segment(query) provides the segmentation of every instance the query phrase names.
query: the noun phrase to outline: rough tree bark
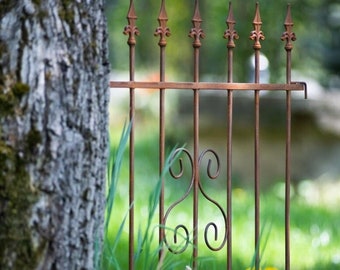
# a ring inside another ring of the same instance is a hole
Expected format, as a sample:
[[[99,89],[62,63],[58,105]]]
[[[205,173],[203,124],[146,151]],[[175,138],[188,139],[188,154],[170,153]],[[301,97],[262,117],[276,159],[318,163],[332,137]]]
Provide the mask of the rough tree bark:
[[[106,160],[108,152],[107,110],[108,96],[108,75],[109,71],[106,23],[103,12],[103,0],[0,0],[0,243],[0,269],[95,269],[95,252],[99,250],[102,239],[104,213]]]

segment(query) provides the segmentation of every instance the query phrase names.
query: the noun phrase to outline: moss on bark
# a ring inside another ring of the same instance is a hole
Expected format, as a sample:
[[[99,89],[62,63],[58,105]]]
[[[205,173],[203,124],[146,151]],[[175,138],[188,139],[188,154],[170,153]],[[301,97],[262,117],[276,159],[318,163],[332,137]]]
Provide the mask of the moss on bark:
[[[31,209],[33,204],[37,201],[38,195],[35,189],[32,187],[29,175],[26,168],[25,156],[21,157],[14,148],[10,146],[2,140],[0,142],[0,165],[1,169],[0,186],[0,235],[1,241],[6,243],[6,245],[0,245],[0,269],[25,269],[34,269],[37,263],[43,249],[41,243],[37,248],[33,243],[32,234],[29,220],[31,215]]]
[[[72,31],[73,34],[74,32],[74,18],[75,14],[74,12],[73,5],[74,1],[68,0],[62,0],[59,9],[59,15],[61,19],[62,20],[66,22],[70,27]]]
[[[45,244],[33,245],[32,230],[30,223],[32,205],[36,204],[38,197],[38,193],[32,186],[30,177],[27,171],[27,163],[33,154],[34,149],[41,141],[40,133],[33,127],[24,138],[17,138],[15,134],[8,135],[3,133],[0,126],[0,228],[0,240],[6,245],[0,245],[0,269],[34,269],[38,262]],[[17,117],[20,110],[20,102],[23,96],[28,93],[30,88],[26,83],[18,82],[14,83],[6,77],[0,86],[0,121],[2,117],[10,118]],[[24,152],[19,149],[25,149]]]
[[[16,107],[20,102],[23,96],[28,93],[30,89],[28,85],[21,82],[17,82],[10,87],[10,89],[5,89],[8,87],[6,87],[2,84],[0,84],[0,117],[5,116],[12,115],[15,113],[15,109]]]

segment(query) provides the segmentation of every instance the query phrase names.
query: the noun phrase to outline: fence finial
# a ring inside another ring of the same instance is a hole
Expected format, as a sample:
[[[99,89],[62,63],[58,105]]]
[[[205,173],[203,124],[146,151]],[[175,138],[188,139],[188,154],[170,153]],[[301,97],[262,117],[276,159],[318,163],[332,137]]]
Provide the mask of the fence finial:
[[[254,29],[252,32],[251,30],[250,39],[255,41],[254,45],[253,46],[254,49],[257,50],[261,49],[261,47],[260,40],[264,40],[266,38],[261,30],[262,23],[259,10],[259,4],[257,1],[256,6],[255,16],[253,22]]]
[[[194,27],[190,29],[189,37],[194,38],[193,47],[195,48],[199,48],[201,45],[200,38],[204,38],[206,36],[201,28],[201,25],[202,21],[200,13],[199,8],[198,0],[195,0],[195,10],[194,15],[192,19],[192,22]]]
[[[136,43],[136,41],[135,36],[140,34],[139,30],[135,23],[137,19],[137,18],[134,6],[133,0],[130,0],[130,4],[129,9],[127,16],[128,23],[127,27],[126,25],[123,32],[125,35],[129,35],[129,38],[127,43],[130,45],[135,45]]]
[[[284,23],[285,29],[286,31],[282,34],[281,39],[282,41],[286,40],[286,44],[285,47],[286,51],[289,51],[293,49],[293,46],[292,41],[294,41],[296,40],[296,36],[294,32],[292,30],[294,24],[292,20],[291,13],[291,6],[292,5],[288,4],[287,9],[287,13],[286,18]]]
[[[229,11],[228,16],[226,20],[226,25],[227,23],[228,28],[225,32],[223,37],[226,39],[228,39],[227,48],[234,48],[235,46],[234,40],[239,38],[237,31],[234,28],[236,22],[234,18],[231,1],[230,3],[229,1]]]
[[[166,41],[166,37],[168,37],[171,35],[170,30],[167,26],[167,23],[168,19],[165,7],[165,0],[162,0],[161,5],[160,11],[158,19],[159,25],[155,31],[154,35],[156,36],[160,36],[160,40],[158,44],[159,46],[164,47],[165,47],[167,43]]]

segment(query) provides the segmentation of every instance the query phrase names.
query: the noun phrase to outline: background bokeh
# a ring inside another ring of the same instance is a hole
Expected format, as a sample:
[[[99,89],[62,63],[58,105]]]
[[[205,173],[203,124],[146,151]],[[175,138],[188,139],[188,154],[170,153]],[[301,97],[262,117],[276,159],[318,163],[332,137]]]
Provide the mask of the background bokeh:
[[[292,201],[296,211],[292,213],[292,242],[297,250],[306,249],[307,260],[295,269],[335,269],[340,266],[340,234],[338,230],[340,202],[340,15],[340,3],[336,0],[291,0],[292,16],[297,39],[294,43],[292,81],[306,81],[308,88],[308,97],[306,101],[302,93],[293,93],[292,112]],[[285,158],[285,92],[274,93],[261,93],[261,143],[261,189],[267,194],[262,204],[271,214],[276,212],[275,205],[281,212]],[[233,184],[237,207],[243,199],[251,206],[253,180],[253,93],[234,93],[233,150]],[[168,24],[171,32],[166,49],[166,79],[170,81],[190,81],[192,77],[192,39],[187,37],[191,27],[194,1],[166,1]],[[202,40],[200,81],[226,81],[226,41],[223,36],[228,9],[227,1],[201,1],[202,28],[207,36]],[[157,154],[158,95],[156,90],[140,89],[136,95],[137,152],[136,173],[141,176],[140,187],[148,191],[151,175],[157,176],[158,171]],[[260,6],[262,29],[266,38],[262,43],[262,52],[268,60],[268,66],[264,73],[264,79],[274,83],[285,83],[285,56],[284,43],[280,38],[284,30],[283,24],[286,14],[287,1],[261,0]],[[136,80],[158,81],[159,56],[158,38],[152,36],[158,24],[157,20],[160,4],[160,0],[142,0],[134,2],[138,18],[137,25],[141,33],[137,38],[136,55]],[[211,91],[201,91],[200,116],[200,148],[218,149],[223,165],[225,161],[226,135],[226,93]],[[126,0],[110,0],[106,7],[109,25],[111,74],[111,80],[128,80],[128,54],[127,37],[121,33],[127,23],[126,16],[129,4]],[[166,95],[167,148],[184,144],[190,149],[192,142],[192,92],[170,90]],[[250,60],[253,53],[252,42],[249,38],[255,9],[255,1],[238,0],[232,3],[239,39],[234,50],[234,82],[252,82],[252,69]],[[129,102],[127,89],[111,89],[111,135],[113,144],[117,141],[123,125],[128,119]],[[269,261],[280,266],[283,262],[282,254],[272,253],[282,259]],[[250,213],[246,222],[243,218],[242,226],[249,227]],[[126,185],[122,189],[122,198],[128,194]],[[222,165],[221,179],[225,176],[225,169]],[[221,192],[216,197],[223,198],[225,193]],[[273,229],[272,234],[274,238],[277,231]],[[216,188],[223,191],[223,185]],[[271,251],[279,249],[274,245]],[[244,243],[239,247],[245,249]]]

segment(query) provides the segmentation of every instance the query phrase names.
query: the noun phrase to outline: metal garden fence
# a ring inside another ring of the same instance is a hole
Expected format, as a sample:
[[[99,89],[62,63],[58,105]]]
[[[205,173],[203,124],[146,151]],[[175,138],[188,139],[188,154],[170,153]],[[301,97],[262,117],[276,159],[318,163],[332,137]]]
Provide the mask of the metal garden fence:
[[[200,217],[198,206],[199,198],[207,200],[218,208],[223,219],[223,226],[210,222],[205,226],[204,241],[206,246],[213,251],[225,250],[226,258],[226,269],[232,269],[232,201],[233,117],[233,92],[238,91],[252,91],[254,95],[254,179],[255,245],[254,250],[256,254],[255,269],[260,269],[260,254],[256,251],[260,240],[260,150],[259,146],[260,136],[260,91],[281,91],[285,93],[286,111],[285,184],[285,265],[286,269],[290,269],[290,211],[291,151],[291,91],[304,91],[306,97],[306,84],[302,82],[294,82],[291,78],[291,54],[296,37],[293,31],[293,22],[291,16],[290,5],[288,5],[286,17],[284,24],[285,30],[280,38],[285,42],[284,48],[286,52],[286,82],[276,84],[260,82],[260,61],[261,41],[266,37],[261,30],[262,23],[258,3],[256,7],[253,28],[249,37],[253,42],[253,47],[255,58],[254,83],[239,83],[233,81],[233,53],[237,48],[235,42],[238,38],[238,34],[234,28],[235,22],[231,2],[229,6],[229,11],[226,21],[227,28],[224,33],[224,37],[227,41],[226,46],[227,82],[200,82],[200,56],[201,40],[205,35],[201,27],[202,21],[199,8],[199,1],[195,0],[195,6],[191,29],[189,35],[193,40],[193,80],[189,82],[165,81],[165,52],[167,44],[167,38],[171,33],[167,25],[168,19],[164,0],[162,0],[158,19],[159,25],[154,33],[159,39],[158,43],[160,50],[159,82],[135,81],[135,48],[137,44],[136,36],[140,35],[136,22],[137,18],[133,0],[130,0],[130,5],[127,16],[128,24],[124,30],[124,34],[128,35],[129,57],[129,81],[110,81],[110,88],[125,88],[130,90],[130,118],[132,122],[129,151],[129,202],[131,206],[129,214],[129,268],[134,270],[134,263],[135,223],[134,219],[135,177],[134,148],[135,134],[134,129],[135,113],[135,92],[142,88],[159,89],[159,168],[160,174],[164,165],[165,159],[165,92],[174,89],[192,92],[193,114],[193,148],[191,153],[188,149],[177,149],[189,158],[192,174],[190,184],[183,197],[166,208],[164,202],[165,190],[163,184],[159,200],[159,232],[159,241],[163,248],[160,253],[160,259],[165,249],[173,253],[179,253],[188,248],[192,248],[192,255],[193,259],[192,268],[197,269],[197,259],[199,255],[198,221]],[[200,90],[217,90],[225,92],[227,114],[226,129],[226,164],[220,164],[219,154],[211,148],[199,153],[200,139],[199,135],[200,115]],[[173,228],[174,238],[180,230],[187,238],[187,242],[179,249],[174,250],[170,247],[165,231],[172,209],[182,202],[189,194],[193,197],[192,206],[193,212],[191,230],[181,223]],[[202,158],[208,153],[212,156],[217,165],[216,173],[210,169],[211,157],[207,168],[209,178],[213,179],[218,175],[220,166],[226,166],[227,173],[226,178],[225,205],[221,205],[207,194],[201,184],[199,170]],[[218,246],[214,246],[207,237],[208,231],[212,231],[216,238],[221,236]],[[182,172],[170,174],[175,178],[179,178]],[[188,245],[189,237],[193,240],[193,245]],[[200,192],[203,196],[199,197]]]

